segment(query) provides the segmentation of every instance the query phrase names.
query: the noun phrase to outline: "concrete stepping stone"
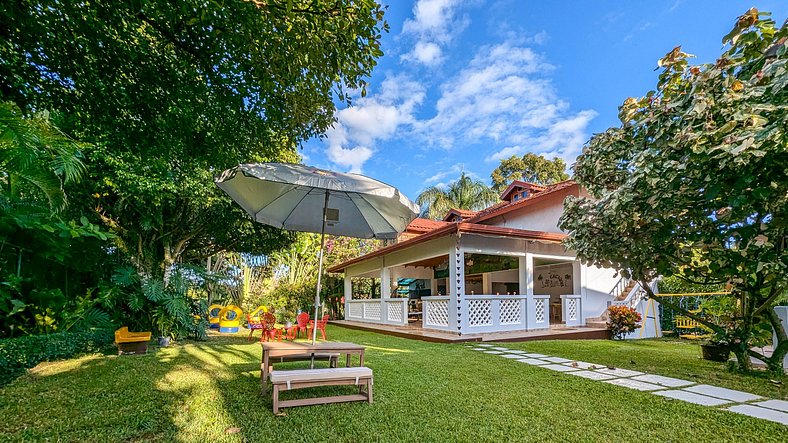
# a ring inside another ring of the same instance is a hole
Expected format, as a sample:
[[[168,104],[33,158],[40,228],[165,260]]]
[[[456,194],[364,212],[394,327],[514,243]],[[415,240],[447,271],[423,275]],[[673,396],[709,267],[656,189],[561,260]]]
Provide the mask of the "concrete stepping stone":
[[[503,354],[503,352],[496,350],[485,350],[484,353],[493,354]]]
[[[555,363],[563,363],[572,362],[572,360],[567,359],[559,357],[545,357],[544,360]]]
[[[643,375],[632,377],[632,379],[635,380],[655,384],[667,387],[682,387],[691,385],[696,383],[695,382],[674,378],[650,374]]]
[[[503,347],[493,347],[490,349],[501,351],[511,351],[510,349]]]
[[[526,353],[524,355],[530,358],[543,358],[548,357],[550,356],[542,354],[536,353]]]
[[[554,371],[561,372],[568,372],[577,371],[580,369],[569,367],[564,365],[558,364],[546,364],[548,365],[540,366]]]
[[[748,405],[736,405],[725,409],[726,410],[748,416],[773,421],[788,426],[788,413],[783,412],[772,409],[755,406],[747,404]]]
[[[729,401],[681,390],[666,390],[664,391],[653,392],[653,394],[669,398],[683,401],[699,405],[708,406],[717,406],[730,403]]]
[[[475,346],[479,347],[483,347],[487,348],[492,347],[494,346],[490,344],[478,344]]]
[[[516,360],[523,363],[527,363],[527,364],[540,366],[541,365],[545,365],[549,364],[549,363],[543,360],[532,358],[526,358],[522,359]]]
[[[638,371],[622,369],[618,368],[614,369],[610,369],[605,367],[596,371],[598,372],[619,377],[630,377],[645,374],[642,372],[638,372]]]
[[[481,347],[476,347],[478,348],[471,348],[471,350],[478,351],[486,351],[489,349]]]
[[[501,356],[505,358],[516,359],[522,359],[523,357],[523,355],[515,354],[502,354]]]
[[[717,387],[709,385],[702,384],[685,388],[683,390],[699,394],[737,402],[746,402],[754,400],[763,399],[760,396],[740,391]]]
[[[603,382],[612,384],[624,387],[641,391],[653,391],[657,390],[664,389],[664,387],[658,385],[635,380],[630,379],[626,378],[617,378],[619,379],[603,380]]]
[[[608,380],[616,378],[610,375],[604,374],[598,372],[585,370],[579,370],[577,371],[568,372],[568,374],[574,375],[585,378],[593,380]]]
[[[770,400],[754,403],[754,405],[767,408],[776,410],[788,413],[788,401],[782,400],[776,400],[772,399]]]
[[[582,369],[602,369],[606,367],[604,365],[594,364],[586,362],[578,361],[571,361],[563,364],[565,364],[565,365]]]

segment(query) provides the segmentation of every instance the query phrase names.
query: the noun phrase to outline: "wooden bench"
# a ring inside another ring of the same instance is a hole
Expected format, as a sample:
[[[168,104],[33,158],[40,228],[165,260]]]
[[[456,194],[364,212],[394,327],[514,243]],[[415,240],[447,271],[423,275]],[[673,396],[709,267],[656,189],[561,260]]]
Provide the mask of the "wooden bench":
[[[115,343],[118,348],[119,355],[126,354],[136,354],[140,353],[145,354],[147,351],[147,345],[151,338],[151,332],[130,332],[126,326],[125,326],[115,331]]]
[[[279,414],[279,408],[354,401],[367,401],[371,404],[373,400],[372,388],[373,380],[372,370],[367,367],[362,366],[356,367],[312,369],[292,370],[276,370],[271,372],[269,378],[273,386],[273,414]],[[324,397],[317,397],[289,400],[279,400],[280,391],[291,390],[322,386],[335,386],[338,385],[359,385],[359,394]]]

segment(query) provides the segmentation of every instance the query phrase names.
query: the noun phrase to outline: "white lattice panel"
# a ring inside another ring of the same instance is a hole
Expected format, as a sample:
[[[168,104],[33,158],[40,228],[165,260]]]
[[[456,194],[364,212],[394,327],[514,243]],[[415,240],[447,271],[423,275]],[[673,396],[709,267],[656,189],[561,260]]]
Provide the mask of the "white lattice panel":
[[[402,303],[398,302],[388,302],[387,307],[387,321],[400,323],[404,322],[403,315]]]
[[[381,305],[377,302],[372,302],[370,303],[365,303],[364,308],[364,318],[370,320],[381,320]]]
[[[573,298],[566,299],[567,307],[567,320],[577,320],[578,316],[578,300]]]
[[[469,312],[468,321],[470,326],[483,326],[492,324],[492,301],[487,299],[480,300],[468,300]]]
[[[534,304],[535,308],[534,314],[536,323],[544,323],[546,319],[546,299],[540,299],[536,299]]]
[[[427,302],[426,322],[427,325],[438,326],[448,326],[449,322],[448,309],[449,305],[448,300],[439,300],[437,301],[431,301]]]
[[[362,318],[363,306],[362,304],[358,303],[349,303],[348,306],[348,316],[351,318]]]
[[[500,324],[504,325],[513,324],[518,324],[522,322],[521,313],[521,301],[517,299],[505,299],[500,301]]]

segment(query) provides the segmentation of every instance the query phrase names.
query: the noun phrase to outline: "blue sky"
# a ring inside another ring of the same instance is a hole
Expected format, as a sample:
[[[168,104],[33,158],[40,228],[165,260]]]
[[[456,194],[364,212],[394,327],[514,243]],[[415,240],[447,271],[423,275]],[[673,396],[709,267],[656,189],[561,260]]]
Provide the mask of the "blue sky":
[[[456,179],[462,171],[490,182],[489,175],[502,158],[527,152],[563,157],[570,166],[590,135],[618,124],[617,108],[627,97],[643,95],[657,83],[656,60],[679,44],[699,62],[713,62],[722,51],[721,38],[732,28],[736,18],[751,6],[770,11],[779,25],[788,17],[788,1],[763,1],[752,4],[729,0],[604,1],[446,0],[390,1],[386,18],[392,31],[382,37],[384,53],[370,80],[367,97],[355,99],[351,107],[340,105],[336,123],[323,139],[309,140],[301,151],[306,164],[335,170],[360,172],[396,186],[413,200],[423,188]]]

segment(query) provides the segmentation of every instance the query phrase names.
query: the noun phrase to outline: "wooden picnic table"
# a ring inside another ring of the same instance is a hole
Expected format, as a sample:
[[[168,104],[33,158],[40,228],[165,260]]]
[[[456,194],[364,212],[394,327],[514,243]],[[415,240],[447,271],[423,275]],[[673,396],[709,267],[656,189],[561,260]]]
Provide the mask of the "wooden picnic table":
[[[365,347],[354,343],[344,342],[320,342],[315,344],[299,342],[262,342],[261,381],[261,389],[264,394],[267,390],[267,379],[272,369],[273,359],[283,357],[296,360],[310,360],[313,367],[315,356],[321,354],[346,354],[346,367],[350,367],[351,363],[351,355],[359,355],[359,366],[364,366],[364,357]]]

